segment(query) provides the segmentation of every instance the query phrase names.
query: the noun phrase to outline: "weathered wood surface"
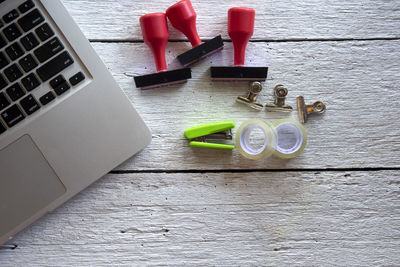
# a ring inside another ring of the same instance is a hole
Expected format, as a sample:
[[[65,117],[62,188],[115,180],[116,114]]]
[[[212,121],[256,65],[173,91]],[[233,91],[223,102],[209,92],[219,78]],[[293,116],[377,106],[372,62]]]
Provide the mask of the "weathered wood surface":
[[[400,38],[399,26],[400,2],[395,0],[383,1],[384,0],[375,1],[371,0],[363,1],[352,0],[348,1],[321,0],[301,1],[293,1],[289,0],[275,1],[253,0],[249,1],[211,0],[206,1],[194,0],[192,4],[197,14],[198,31],[201,38],[209,39],[221,33],[227,39],[227,10],[234,6],[245,6],[254,7],[256,11],[256,17],[255,32],[253,38],[261,40],[311,39],[362,38]],[[139,17],[147,13],[158,12],[164,12],[169,6],[178,1],[164,0],[153,1],[121,0],[62,0],[73,17],[82,28],[87,37],[94,40],[111,39],[135,40],[142,39],[139,24]],[[170,38],[175,39],[184,39],[183,35],[170,26]]]
[[[399,171],[358,172],[304,172],[291,172],[208,173],[198,174],[175,173],[171,174],[162,173],[109,175],[51,214],[43,218],[17,236],[13,242],[20,245],[15,250],[0,250],[0,266],[98,266],[111,265],[126,266],[161,265],[180,266],[184,265],[231,266],[265,265],[270,266],[394,266],[399,264],[400,228]]]
[[[306,125],[309,136],[308,145],[302,156],[289,161],[273,159],[254,161],[244,160],[237,151],[227,152],[191,149],[182,135],[185,128],[211,121],[233,120],[239,125],[246,119],[259,118],[271,121],[287,116],[279,113],[257,112],[235,103],[235,98],[246,91],[247,83],[210,82],[208,69],[210,65],[230,65],[232,61],[232,43],[226,42],[224,50],[193,67],[193,79],[184,85],[146,91],[139,91],[125,72],[137,75],[154,71],[151,53],[142,42],[138,23],[140,15],[164,10],[175,1],[87,0],[62,0],[105,63],[154,133],[151,145],[101,180],[21,233],[0,251],[0,266],[67,266],[142,265],[295,266],[394,266],[400,263],[400,177],[399,167],[400,139],[399,107],[400,59],[400,2],[396,1],[235,1],[192,1],[198,15],[199,35],[205,40],[221,33],[226,40],[226,12],[232,5],[256,7],[257,19],[253,40],[265,40],[250,43],[247,50],[248,65],[268,64],[269,78],[259,99],[263,103],[272,101],[272,88],[280,82],[289,88],[288,103],[295,107],[295,97],[303,94],[307,102],[322,100],[328,105],[325,115],[312,117]],[[173,42],[167,46],[167,60],[171,68],[178,67],[173,57],[189,48],[188,42]],[[184,36],[171,27],[170,39],[185,40]],[[283,169],[271,173],[264,169]],[[292,112],[291,117],[296,117],[298,112]]]
[[[187,141],[183,136],[183,131],[189,127],[212,121],[234,120],[238,126],[247,119],[258,118],[271,121],[288,116],[287,114],[253,110],[241,104],[235,102],[236,97],[246,92],[248,84],[241,82],[211,82],[209,76],[209,65],[230,65],[232,60],[232,44],[227,42],[222,52],[193,67],[192,72],[194,78],[184,85],[144,91],[137,89],[132,78],[124,76],[125,71],[136,75],[154,72],[154,66],[150,53],[144,44],[94,43],[95,48],[150,127],[153,133],[153,140],[149,147],[117,169],[126,170],[161,169],[165,170],[186,169],[254,169],[277,168],[353,168],[376,167],[399,167],[400,139],[399,103],[400,95],[399,85],[400,79],[400,40],[388,41],[378,41],[251,43],[248,48],[248,63],[254,65],[266,64],[270,67],[268,80],[259,100],[263,103],[272,102],[272,88],[279,83],[286,85],[289,90],[287,102],[296,108],[296,96],[303,95],[308,103],[318,100],[325,101],[328,110],[321,116],[313,116],[305,125],[309,135],[307,148],[299,158],[288,161],[272,159],[253,161],[247,160],[241,156],[237,149],[232,152],[190,148]],[[170,43],[168,47],[168,60],[174,68],[174,56],[187,48],[187,43]],[[297,118],[297,111],[293,111],[290,116]]]

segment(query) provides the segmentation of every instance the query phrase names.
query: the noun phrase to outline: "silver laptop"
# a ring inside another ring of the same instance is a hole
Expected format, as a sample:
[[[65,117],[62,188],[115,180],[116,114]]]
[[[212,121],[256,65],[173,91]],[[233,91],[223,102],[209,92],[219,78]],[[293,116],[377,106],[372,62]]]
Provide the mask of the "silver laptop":
[[[54,209],[150,143],[151,137],[148,129],[117,84],[59,0],[0,0],[0,244],[4,243],[16,233],[46,213]]]

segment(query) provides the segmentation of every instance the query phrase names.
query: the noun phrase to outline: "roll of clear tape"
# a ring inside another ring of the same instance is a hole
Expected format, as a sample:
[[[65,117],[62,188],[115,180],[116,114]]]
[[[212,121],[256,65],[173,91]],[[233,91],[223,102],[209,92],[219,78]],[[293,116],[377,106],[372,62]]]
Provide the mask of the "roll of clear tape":
[[[276,142],[277,138],[273,127],[269,124],[258,119],[252,119],[244,122],[239,128],[236,134],[236,146],[241,154],[245,157],[253,160],[267,157],[272,155],[275,150]],[[251,132],[257,129],[261,130],[264,136],[263,145],[259,148],[255,148],[251,143]]]
[[[273,154],[277,157],[285,159],[293,158],[299,155],[304,149],[307,143],[307,134],[303,126],[298,122],[292,119],[283,119],[277,121],[273,123],[274,131],[276,132],[277,140],[275,150]]]

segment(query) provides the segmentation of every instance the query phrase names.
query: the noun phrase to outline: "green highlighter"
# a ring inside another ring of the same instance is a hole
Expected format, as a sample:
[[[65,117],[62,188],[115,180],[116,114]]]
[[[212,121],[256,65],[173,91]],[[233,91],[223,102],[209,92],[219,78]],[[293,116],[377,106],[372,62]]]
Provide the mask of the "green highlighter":
[[[189,145],[193,147],[212,148],[219,149],[232,150],[236,147],[233,145],[224,144],[208,142],[208,140],[232,140],[232,134],[231,129],[235,127],[235,123],[232,121],[225,121],[223,122],[209,123],[193,127],[185,130],[184,135],[190,141]]]

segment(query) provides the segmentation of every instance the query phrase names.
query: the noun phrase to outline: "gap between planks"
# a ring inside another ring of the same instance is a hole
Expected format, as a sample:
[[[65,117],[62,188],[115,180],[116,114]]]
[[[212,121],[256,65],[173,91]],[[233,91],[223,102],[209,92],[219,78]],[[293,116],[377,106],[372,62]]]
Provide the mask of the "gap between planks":
[[[369,38],[303,38],[273,39],[253,39],[248,41],[253,43],[262,42],[330,42],[335,41],[339,42],[354,41],[378,41],[382,40],[383,41],[388,40],[386,41],[400,40],[400,37],[373,37]],[[143,39],[89,39],[90,42],[95,43],[144,43]],[[168,42],[189,42],[188,40],[184,39],[169,39]],[[223,42],[233,42],[229,39],[223,39]],[[201,39],[202,43],[208,41],[211,39]]]
[[[298,169],[294,168],[292,169],[219,169],[221,170],[215,169],[205,169],[199,170],[195,169],[181,170],[177,169],[173,170],[163,170],[159,169],[147,170],[114,170],[109,172],[109,174],[116,174],[151,173],[241,173],[264,172],[366,172],[389,171],[393,171],[400,170],[400,167],[375,167],[373,168],[314,168]]]

